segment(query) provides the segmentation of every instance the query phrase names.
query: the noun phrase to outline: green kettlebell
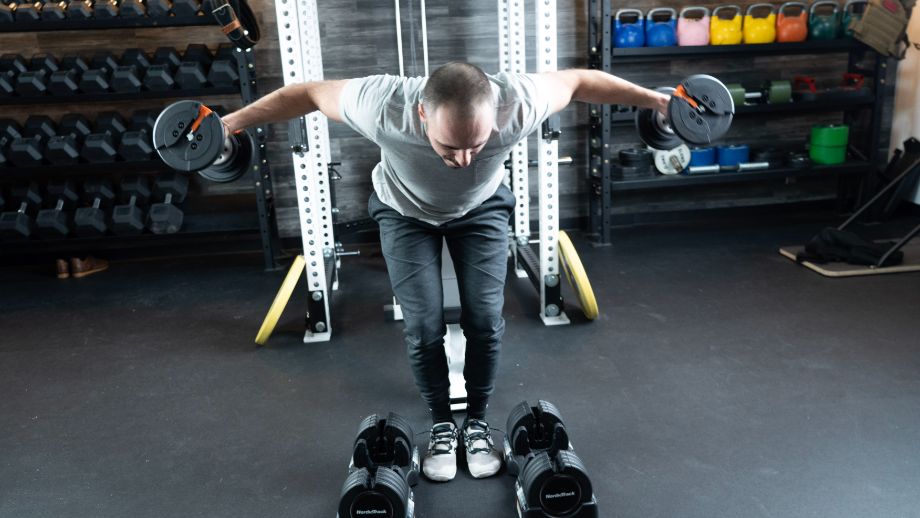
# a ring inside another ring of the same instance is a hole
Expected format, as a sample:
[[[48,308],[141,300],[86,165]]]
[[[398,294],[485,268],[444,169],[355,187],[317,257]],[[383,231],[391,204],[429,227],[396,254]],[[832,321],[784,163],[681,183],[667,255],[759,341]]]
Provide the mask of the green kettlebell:
[[[834,0],[821,0],[813,3],[810,9],[809,16],[809,40],[831,40],[838,37],[840,27],[839,4]],[[817,9],[824,6],[828,6],[833,8],[830,12],[816,13]]]
[[[842,32],[845,37],[853,37],[853,32],[850,28],[851,22],[860,20],[868,5],[868,0],[848,0],[844,6],[841,26]]]

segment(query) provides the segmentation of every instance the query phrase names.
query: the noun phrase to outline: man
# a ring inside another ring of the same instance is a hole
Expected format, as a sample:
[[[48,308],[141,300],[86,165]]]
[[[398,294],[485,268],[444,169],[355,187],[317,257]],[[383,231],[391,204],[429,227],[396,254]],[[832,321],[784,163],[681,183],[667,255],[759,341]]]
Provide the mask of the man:
[[[432,424],[428,451],[423,462],[423,472],[430,480],[447,481],[455,477],[457,440],[462,439],[471,476],[481,479],[499,472],[502,457],[495,449],[485,412],[493,389],[504,326],[502,314],[504,285],[507,266],[507,238],[509,219],[516,200],[503,184],[504,162],[515,144],[540,127],[544,120],[574,100],[597,104],[626,104],[665,110],[669,97],[596,70],[571,70],[533,74],[485,74],[477,67],[464,63],[450,63],[436,70],[428,79],[382,76],[287,85],[223,119],[229,130],[294,118],[318,109],[331,120],[343,122],[381,147],[381,161],[373,171],[374,192],[369,201],[369,214],[379,223],[381,244],[393,290],[402,307],[409,360],[419,389],[431,412]],[[461,302],[460,323],[467,341],[464,372],[468,402],[466,419],[458,430],[450,411],[448,369],[443,343],[445,333],[440,272],[442,237],[446,241],[455,266]]]

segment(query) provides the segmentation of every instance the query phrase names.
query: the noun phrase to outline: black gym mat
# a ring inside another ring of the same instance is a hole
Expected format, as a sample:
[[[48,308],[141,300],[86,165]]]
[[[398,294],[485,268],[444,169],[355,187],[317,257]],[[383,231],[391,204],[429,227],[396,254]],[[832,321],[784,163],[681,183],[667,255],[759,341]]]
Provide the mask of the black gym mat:
[[[506,295],[507,329],[500,376],[490,410],[492,425],[502,429],[507,412],[521,400],[549,399],[561,409],[575,447],[591,473],[602,516],[637,517],[845,516],[850,517],[915,516],[920,506],[920,411],[920,342],[917,338],[920,274],[855,278],[843,284],[793,267],[774,251],[784,243],[800,242],[829,223],[729,223],[620,230],[612,247],[594,248],[576,233],[573,237],[598,298],[601,316],[589,324],[575,307],[568,308],[573,325],[545,328],[537,316],[538,297],[527,282],[510,275]],[[383,307],[390,297],[382,259],[369,246],[360,257],[344,257],[339,291],[333,295],[333,342],[302,344],[305,295],[299,288],[266,349],[251,343],[284,273],[263,274],[260,255],[149,262],[116,262],[103,274],[62,281],[53,278],[53,264],[0,269],[0,517],[334,517],[354,432],[362,417],[372,412],[400,411],[422,432],[426,416],[410,376],[399,324],[385,322]],[[462,473],[447,485],[421,482],[416,489],[418,517],[515,517],[510,476],[477,481]]]

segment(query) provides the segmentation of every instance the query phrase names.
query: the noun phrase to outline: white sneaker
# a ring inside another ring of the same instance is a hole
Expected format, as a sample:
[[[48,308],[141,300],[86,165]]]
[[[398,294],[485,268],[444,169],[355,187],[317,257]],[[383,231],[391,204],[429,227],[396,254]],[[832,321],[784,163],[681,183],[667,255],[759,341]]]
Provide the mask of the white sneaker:
[[[467,419],[462,432],[466,455],[467,464],[471,475],[475,478],[484,478],[494,475],[500,470],[502,462],[501,455],[495,450],[489,426],[485,421],[476,419]]]
[[[424,475],[431,480],[440,482],[452,480],[456,474],[456,450],[458,442],[458,431],[456,425],[452,422],[443,422],[432,425],[428,450],[424,458],[422,468]]]

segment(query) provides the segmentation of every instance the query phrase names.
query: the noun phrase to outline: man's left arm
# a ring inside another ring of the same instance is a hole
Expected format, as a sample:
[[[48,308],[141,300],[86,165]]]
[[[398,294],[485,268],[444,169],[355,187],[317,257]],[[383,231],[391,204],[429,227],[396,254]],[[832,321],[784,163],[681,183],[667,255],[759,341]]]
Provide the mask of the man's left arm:
[[[645,88],[613,75],[598,70],[578,69],[567,70],[539,73],[532,76],[540,92],[548,101],[550,113],[557,113],[574,101],[596,104],[617,104],[656,109],[665,113],[670,96]]]

